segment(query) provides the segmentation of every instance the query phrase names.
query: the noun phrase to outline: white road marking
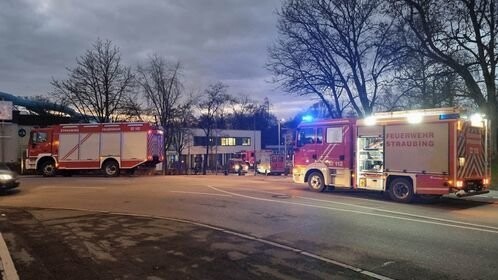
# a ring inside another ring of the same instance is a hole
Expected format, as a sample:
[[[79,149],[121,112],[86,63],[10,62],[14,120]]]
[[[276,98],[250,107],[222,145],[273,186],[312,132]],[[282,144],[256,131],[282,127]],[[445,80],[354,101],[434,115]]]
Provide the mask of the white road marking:
[[[222,194],[212,193],[196,192],[180,191],[171,191],[169,192],[176,193],[191,194],[202,195],[219,196],[228,197],[232,197],[232,195]]]
[[[393,219],[415,222],[450,227],[470,230],[491,233],[498,234],[498,228],[483,225],[473,224],[466,225],[466,223],[462,222],[454,221],[458,224],[450,224],[447,220],[435,218],[433,219],[447,222],[429,221],[414,218],[402,217],[376,213],[366,212],[358,210],[353,210],[324,206],[315,205],[303,203],[285,201],[265,198],[261,198],[245,195],[235,193],[220,189],[212,186],[207,186],[210,188],[217,191],[235,196],[261,201],[273,202],[277,203],[301,206],[315,208],[331,210],[341,212],[346,212],[358,214],[363,215],[374,216]]]
[[[367,209],[375,211],[383,212],[407,216],[424,219],[451,223],[470,226],[493,229],[494,230],[498,230],[498,227],[484,225],[453,220],[421,215],[413,214],[409,213],[390,210],[382,209],[374,207],[358,205],[349,203],[339,202],[327,200],[311,198],[308,197],[288,195],[289,196],[294,198],[298,198],[327,203],[343,205],[347,206]],[[243,190],[252,192],[261,193],[265,193],[273,195],[286,195],[288,194],[282,193],[278,193],[266,191],[256,190],[251,190],[243,187]]]
[[[407,216],[424,219],[446,222],[464,225],[473,226],[498,230],[498,227],[483,225],[478,224],[459,221],[448,219],[444,219],[435,217],[413,214],[409,213],[390,210],[376,208],[374,207],[357,205],[348,203],[340,202],[311,198],[299,196],[295,196],[293,197],[300,198],[315,201],[323,202],[327,203],[336,204],[354,207],[367,209],[377,211]]]
[[[36,190],[45,189],[56,189],[60,190],[77,189],[105,189],[105,187],[89,186],[80,186],[82,187],[76,186],[68,186],[63,185],[59,186],[42,186],[33,188]]]

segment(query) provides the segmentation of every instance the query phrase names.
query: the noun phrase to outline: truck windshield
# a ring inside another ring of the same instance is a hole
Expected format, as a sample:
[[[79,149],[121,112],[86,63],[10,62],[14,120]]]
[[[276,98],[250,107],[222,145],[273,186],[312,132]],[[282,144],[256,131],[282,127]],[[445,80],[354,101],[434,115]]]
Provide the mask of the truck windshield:
[[[307,144],[312,144],[316,143],[316,138],[315,129],[313,128],[300,128],[299,130],[298,128],[297,142],[297,146],[300,147],[301,147]]]
[[[35,132],[33,133],[32,134],[32,138],[31,140],[33,144],[46,142],[47,140],[47,133],[45,132]]]

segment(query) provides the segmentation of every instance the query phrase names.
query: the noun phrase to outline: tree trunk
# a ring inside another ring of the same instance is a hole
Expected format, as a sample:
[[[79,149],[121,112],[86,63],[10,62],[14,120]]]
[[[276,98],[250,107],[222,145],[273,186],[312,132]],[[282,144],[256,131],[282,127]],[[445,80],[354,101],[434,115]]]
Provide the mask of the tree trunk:
[[[490,147],[490,154],[492,158],[495,158],[497,154],[498,148],[498,118],[497,120],[498,115],[496,110],[498,109],[496,103],[491,101],[487,103],[486,113],[486,117],[490,122],[490,142],[491,140]]]
[[[203,161],[203,175],[206,175],[207,171],[208,160],[209,152],[209,143],[207,143],[206,146],[206,150]]]

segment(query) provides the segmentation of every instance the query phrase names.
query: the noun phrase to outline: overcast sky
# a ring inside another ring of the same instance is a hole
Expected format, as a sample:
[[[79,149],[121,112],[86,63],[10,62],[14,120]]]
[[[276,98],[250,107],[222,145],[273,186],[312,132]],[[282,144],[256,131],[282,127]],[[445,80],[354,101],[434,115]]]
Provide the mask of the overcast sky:
[[[272,110],[280,118],[288,118],[311,103],[283,93],[271,82],[271,74],[263,67],[267,61],[267,49],[276,39],[276,11],[280,6],[280,0],[93,0],[0,0],[0,91],[22,96],[47,94],[51,89],[50,84],[51,78],[62,79],[67,77],[66,67],[74,67],[76,57],[81,56],[98,38],[109,39],[120,48],[123,61],[134,68],[140,62],[144,62],[150,54],[156,53],[172,61],[180,61],[184,68],[184,79],[188,89],[199,91],[218,81],[229,85],[229,92],[234,95],[246,94],[261,102],[265,96],[270,99]]]

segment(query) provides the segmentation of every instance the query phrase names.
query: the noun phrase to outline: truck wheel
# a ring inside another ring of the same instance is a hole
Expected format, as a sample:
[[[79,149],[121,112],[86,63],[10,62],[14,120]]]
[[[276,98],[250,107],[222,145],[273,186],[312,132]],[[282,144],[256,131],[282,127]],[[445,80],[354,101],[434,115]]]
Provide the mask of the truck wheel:
[[[105,176],[110,177],[115,177],[119,175],[119,166],[117,162],[113,160],[108,160],[110,161],[106,161],[103,166],[103,169]]]
[[[393,201],[399,202],[408,203],[412,200],[413,196],[414,196],[412,183],[407,179],[405,178],[397,178],[393,180],[392,180],[390,184],[388,192],[390,197]]]
[[[44,163],[43,163],[41,167],[41,171],[43,176],[46,177],[52,177],[56,175],[56,170],[55,163],[52,161],[48,161]]]
[[[326,187],[324,183],[324,179],[322,174],[319,172],[314,172],[309,175],[308,182],[309,188],[313,191],[318,192],[322,192],[324,191]]]

